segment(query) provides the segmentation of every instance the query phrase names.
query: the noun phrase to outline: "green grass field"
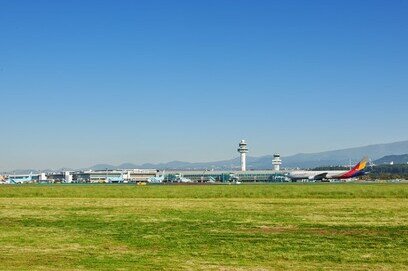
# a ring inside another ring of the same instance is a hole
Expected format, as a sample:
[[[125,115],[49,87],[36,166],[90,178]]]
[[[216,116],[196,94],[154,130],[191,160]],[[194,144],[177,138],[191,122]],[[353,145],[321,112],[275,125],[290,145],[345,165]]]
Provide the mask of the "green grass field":
[[[408,270],[408,184],[276,184],[271,185],[232,185],[190,186],[164,185],[148,186],[114,185],[42,185],[0,186],[0,270],[246,270]]]

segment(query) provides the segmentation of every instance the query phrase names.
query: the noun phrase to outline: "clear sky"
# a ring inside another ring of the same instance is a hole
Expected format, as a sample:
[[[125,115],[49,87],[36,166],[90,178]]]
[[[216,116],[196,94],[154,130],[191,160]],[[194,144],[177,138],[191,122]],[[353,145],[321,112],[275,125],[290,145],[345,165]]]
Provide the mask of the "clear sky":
[[[0,0],[0,169],[82,167],[100,163],[188,161],[207,161],[227,159],[237,156],[236,148],[239,139],[247,139],[252,156],[281,152],[283,156],[301,152],[312,152],[408,139],[408,1],[236,1],[100,1],[39,1]]]

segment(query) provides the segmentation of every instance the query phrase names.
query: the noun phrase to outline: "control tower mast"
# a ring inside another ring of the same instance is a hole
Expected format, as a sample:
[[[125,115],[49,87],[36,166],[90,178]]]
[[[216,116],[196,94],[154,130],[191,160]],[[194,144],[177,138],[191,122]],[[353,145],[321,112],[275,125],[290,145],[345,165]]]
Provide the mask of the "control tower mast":
[[[246,171],[246,154],[248,151],[247,145],[245,141],[246,140],[241,140],[239,144],[239,148],[236,150],[240,153],[241,157],[241,171]]]
[[[276,153],[273,156],[272,164],[273,166],[273,170],[278,171],[280,170],[280,165],[282,164],[282,160],[280,159],[280,155]]]

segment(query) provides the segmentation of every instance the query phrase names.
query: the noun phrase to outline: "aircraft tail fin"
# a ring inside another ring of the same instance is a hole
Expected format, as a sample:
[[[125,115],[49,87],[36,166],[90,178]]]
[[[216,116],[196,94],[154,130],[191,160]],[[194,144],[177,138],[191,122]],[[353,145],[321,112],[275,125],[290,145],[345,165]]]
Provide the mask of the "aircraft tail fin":
[[[358,164],[354,166],[352,170],[361,170],[365,169],[368,161],[368,157],[364,157]]]
[[[358,176],[364,175],[364,174],[363,170],[366,168],[368,160],[368,157],[364,157],[360,162],[355,165],[352,169],[341,175],[341,178],[350,178]]]

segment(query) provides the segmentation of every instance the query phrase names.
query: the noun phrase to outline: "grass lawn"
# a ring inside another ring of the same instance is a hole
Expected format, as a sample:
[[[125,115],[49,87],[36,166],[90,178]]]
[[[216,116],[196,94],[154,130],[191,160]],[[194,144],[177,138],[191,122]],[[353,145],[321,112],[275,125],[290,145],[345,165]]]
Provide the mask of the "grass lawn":
[[[159,185],[145,186],[123,185],[30,185],[0,186],[0,270],[241,270],[408,270],[408,184],[274,184],[270,185],[219,185],[199,186]]]

